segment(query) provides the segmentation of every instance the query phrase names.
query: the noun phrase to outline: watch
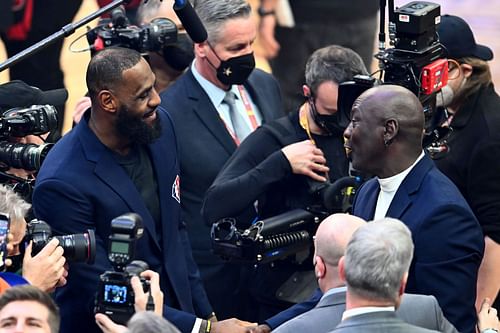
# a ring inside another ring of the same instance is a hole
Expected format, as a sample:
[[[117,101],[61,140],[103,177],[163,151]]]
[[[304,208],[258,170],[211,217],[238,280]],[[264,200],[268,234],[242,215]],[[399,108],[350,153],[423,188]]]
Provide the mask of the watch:
[[[275,11],[274,9],[270,10],[266,10],[261,7],[260,6],[257,10],[258,15],[261,17],[271,15],[275,15]]]

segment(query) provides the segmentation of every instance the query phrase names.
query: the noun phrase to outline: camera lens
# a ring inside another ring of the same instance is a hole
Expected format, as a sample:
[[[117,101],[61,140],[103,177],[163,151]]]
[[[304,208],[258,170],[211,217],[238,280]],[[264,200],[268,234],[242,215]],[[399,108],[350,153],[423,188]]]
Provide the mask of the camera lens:
[[[77,262],[85,262],[93,265],[95,259],[96,243],[94,231],[89,229],[87,233],[67,235],[59,236],[54,236],[59,240],[59,244],[64,250],[64,256],[68,261]]]
[[[0,142],[0,161],[11,167],[28,170],[38,170],[53,144],[46,144],[40,145],[5,142]]]

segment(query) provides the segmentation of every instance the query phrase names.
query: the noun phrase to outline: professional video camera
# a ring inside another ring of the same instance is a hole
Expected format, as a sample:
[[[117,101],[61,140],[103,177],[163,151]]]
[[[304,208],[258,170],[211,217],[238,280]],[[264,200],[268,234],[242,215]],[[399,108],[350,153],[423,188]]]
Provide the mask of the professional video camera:
[[[58,121],[57,114],[57,110],[52,105],[33,105],[27,108],[15,108],[5,111],[0,118],[0,162],[7,167],[13,167],[30,171],[39,169],[52,144],[46,144],[40,145],[16,143],[5,141],[11,137],[23,137],[29,135],[39,135],[47,133],[57,128]]]
[[[447,84],[448,76],[448,62],[443,57],[444,51],[437,34],[437,27],[440,22],[440,5],[431,2],[421,1],[414,1],[394,10],[394,0],[389,0],[389,32],[390,44],[393,48],[385,49],[385,1],[381,1],[380,17],[379,52],[375,56],[379,61],[381,83],[400,85],[410,90],[418,97],[424,108],[425,124],[424,148],[440,138],[441,133],[437,128],[440,117],[436,111],[436,93]],[[354,101],[361,93],[376,84],[375,79],[364,76],[357,76],[353,81],[340,84],[339,89],[339,114],[344,124],[349,122],[351,108]]]
[[[21,244],[21,253],[24,253],[27,245],[32,241],[32,256],[34,256],[40,252],[53,237],[59,240],[59,244],[64,250],[64,257],[70,262],[85,262],[89,264],[93,264],[95,259],[96,249],[96,243],[95,234],[92,229],[88,229],[86,233],[57,236],[52,236],[52,232],[50,227],[45,221],[35,219],[27,223],[27,229],[26,234]]]
[[[125,324],[135,312],[134,306],[135,302],[134,292],[131,285],[130,280],[132,276],[139,276],[140,273],[149,268],[147,263],[138,260],[132,261],[135,255],[135,248],[137,240],[142,236],[144,230],[141,217],[134,213],[127,213],[116,218],[111,221],[111,235],[109,236],[108,251],[108,257],[115,271],[106,271],[100,277],[98,293],[95,302],[95,313],[104,313],[109,316],[115,322],[121,324]],[[146,293],[149,289],[149,281],[141,278],[142,287]]]
[[[320,222],[331,214],[341,212],[350,212],[355,191],[362,181],[359,177],[343,177],[332,183],[310,182],[310,193],[315,199],[316,203],[304,209],[295,209],[273,217],[258,221],[243,231],[238,230],[234,219],[228,218],[223,219],[213,224],[211,232],[212,246],[214,253],[228,260],[256,263],[267,263],[308,249],[312,244],[312,238]]]
[[[141,53],[152,51],[159,51],[166,45],[175,43],[177,40],[177,28],[174,22],[166,18],[157,18],[153,20],[149,24],[145,24],[139,27],[131,24],[125,14],[123,7],[118,7],[111,12],[111,18],[102,20],[100,24],[87,32],[87,40],[91,48],[91,53],[99,51],[106,47],[115,46],[119,46],[134,49]]]

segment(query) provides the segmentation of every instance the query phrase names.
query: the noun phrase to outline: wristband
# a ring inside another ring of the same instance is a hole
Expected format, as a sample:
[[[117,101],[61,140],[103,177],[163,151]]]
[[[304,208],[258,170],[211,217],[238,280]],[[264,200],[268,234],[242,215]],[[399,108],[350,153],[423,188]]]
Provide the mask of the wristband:
[[[206,330],[205,328],[205,333],[210,333],[211,331],[211,322],[209,319],[207,322]]]
[[[257,11],[258,15],[261,17],[272,15],[274,16],[275,14],[275,10],[265,10],[261,7],[259,7]]]

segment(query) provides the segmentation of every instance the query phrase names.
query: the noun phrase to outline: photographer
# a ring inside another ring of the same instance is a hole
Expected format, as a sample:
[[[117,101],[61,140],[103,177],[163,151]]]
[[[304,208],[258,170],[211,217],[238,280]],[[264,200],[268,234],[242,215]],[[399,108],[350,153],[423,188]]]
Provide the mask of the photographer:
[[[238,224],[249,226],[254,219],[264,219],[297,208],[303,208],[316,203],[317,199],[310,192],[311,183],[315,186],[325,185],[327,181],[332,182],[348,174],[348,163],[343,146],[343,131],[336,118],[338,84],[351,79],[355,74],[366,74],[366,70],[360,57],[352,50],[338,46],[330,46],[318,50],[310,57],[306,66],[306,84],[302,89],[307,100],[296,112],[259,128],[241,144],[219,174],[207,192],[202,211],[207,223],[213,223],[222,218],[240,216]],[[277,300],[275,291],[297,270],[305,270],[302,266],[288,260],[258,267],[257,277],[252,281],[251,291],[259,304],[258,320],[262,320],[287,307],[290,303]],[[258,205],[258,215],[254,209],[254,203],[257,199]]]
[[[10,188],[0,184],[0,212],[7,213],[10,217],[10,233],[7,248],[7,263],[10,271],[15,271],[22,267],[22,276],[27,282],[39,288],[44,291],[52,291],[57,287],[65,285],[68,273],[65,267],[65,260],[62,247],[58,246],[59,242],[57,239],[53,239],[36,255],[32,257],[32,245],[31,243],[26,247],[24,255],[21,254],[20,247],[26,232],[26,225],[25,216],[30,208],[30,204],[26,203],[23,199]],[[10,275],[7,274],[2,277],[8,279]]]

